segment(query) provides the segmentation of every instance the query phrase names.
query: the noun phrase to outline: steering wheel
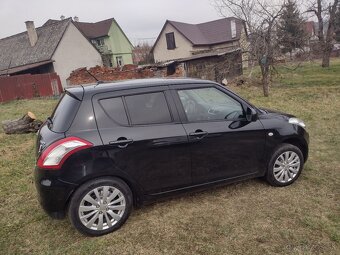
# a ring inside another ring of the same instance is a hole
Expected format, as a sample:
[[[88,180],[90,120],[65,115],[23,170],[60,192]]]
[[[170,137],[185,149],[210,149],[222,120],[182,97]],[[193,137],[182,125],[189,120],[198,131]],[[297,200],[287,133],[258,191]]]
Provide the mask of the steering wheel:
[[[228,119],[226,120],[230,119],[233,119],[239,115],[239,111],[235,110],[236,111],[233,111],[227,114],[224,119]]]

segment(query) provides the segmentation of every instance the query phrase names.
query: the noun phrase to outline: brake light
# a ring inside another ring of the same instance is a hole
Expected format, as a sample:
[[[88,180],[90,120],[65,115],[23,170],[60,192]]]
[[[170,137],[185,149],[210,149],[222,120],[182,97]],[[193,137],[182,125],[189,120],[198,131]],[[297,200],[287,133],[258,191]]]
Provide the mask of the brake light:
[[[62,165],[65,161],[69,157],[76,152],[93,146],[93,144],[85,140],[75,137],[69,137],[57,141],[46,148],[40,156],[37,162],[37,166],[40,168],[51,169],[60,169]]]

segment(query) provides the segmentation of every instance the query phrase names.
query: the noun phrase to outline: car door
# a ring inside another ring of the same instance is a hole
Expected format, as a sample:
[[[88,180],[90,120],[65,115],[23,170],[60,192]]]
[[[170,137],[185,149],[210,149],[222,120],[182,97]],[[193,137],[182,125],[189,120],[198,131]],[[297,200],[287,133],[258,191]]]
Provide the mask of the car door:
[[[189,142],[189,148],[191,153],[192,175],[193,184],[197,184],[256,174],[260,169],[264,153],[265,139],[263,126],[259,120],[250,122],[245,119],[245,111],[244,106],[239,99],[218,86],[209,85],[205,86],[189,85],[181,86],[172,86],[172,92],[185,129],[187,133]]]
[[[119,92],[107,93],[103,95],[97,95],[93,98],[93,102],[99,131],[104,144],[107,145],[107,150],[114,163],[117,168],[126,173],[139,184],[145,194],[153,194],[165,192],[170,190],[184,187],[191,184],[190,160],[190,155],[187,149],[188,139],[185,131],[181,123],[174,103],[167,86],[157,87],[138,89],[131,89]]]

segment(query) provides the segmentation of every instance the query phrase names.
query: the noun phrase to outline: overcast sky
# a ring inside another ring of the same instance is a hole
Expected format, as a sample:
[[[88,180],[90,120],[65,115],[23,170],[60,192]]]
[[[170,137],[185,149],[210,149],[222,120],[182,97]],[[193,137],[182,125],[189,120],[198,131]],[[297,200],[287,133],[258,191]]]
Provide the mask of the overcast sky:
[[[191,23],[199,23],[221,18],[215,9],[212,4],[213,0],[111,0],[0,0],[0,39],[26,30],[24,22],[28,20],[34,20],[36,27],[40,26],[48,19],[59,19],[61,15],[68,17],[78,16],[80,21],[87,22],[94,22],[114,17],[134,45],[144,38],[156,38],[166,19]]]

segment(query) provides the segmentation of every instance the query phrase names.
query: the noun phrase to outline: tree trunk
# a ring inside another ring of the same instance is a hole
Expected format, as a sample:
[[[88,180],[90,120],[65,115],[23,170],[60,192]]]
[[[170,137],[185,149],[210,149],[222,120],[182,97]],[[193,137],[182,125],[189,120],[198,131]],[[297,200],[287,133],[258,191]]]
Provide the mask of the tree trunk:
[[[330,59],[331,51],[327,50],[326,49],[323,53],[322,63],[322,67],[329,67],[330,65]]]
[[[22,117],[22,118],[14,120],[10,120],[4,121],[2,122],[3,128],[6,134],[21,134],[26,133],[37,132],[42,124],[42,121],[36,119],[35,115],[33,113],[29,112]]]
[[[261,65],[262,80],[263,92],[265,97],[268,97],[269,95],[269,66],[267,65]]]

